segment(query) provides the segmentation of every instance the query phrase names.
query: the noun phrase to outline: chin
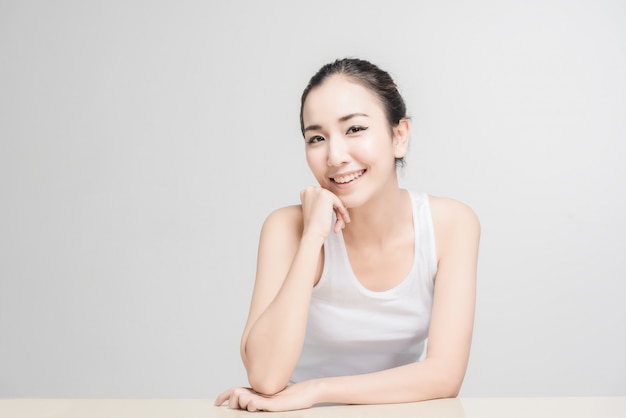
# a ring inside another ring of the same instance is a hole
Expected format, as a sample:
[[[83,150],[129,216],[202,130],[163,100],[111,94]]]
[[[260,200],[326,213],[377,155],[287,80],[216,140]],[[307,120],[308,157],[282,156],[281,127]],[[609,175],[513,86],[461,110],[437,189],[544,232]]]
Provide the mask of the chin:
[[[352,195],[343,196],[339,196],[342,201],[346,207],[346,208],[350,209],[357,208],[361,206],[367,201],[366,197],[356,194],[350,194]]]

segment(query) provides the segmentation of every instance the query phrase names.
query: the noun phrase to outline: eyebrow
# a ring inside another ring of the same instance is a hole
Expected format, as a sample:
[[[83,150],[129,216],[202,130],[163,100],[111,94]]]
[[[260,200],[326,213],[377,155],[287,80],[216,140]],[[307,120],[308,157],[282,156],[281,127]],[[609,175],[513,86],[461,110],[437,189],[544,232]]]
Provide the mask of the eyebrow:
[[[357,117],[368,117],[368,115],[363,113],[353,113],[341,117],[339,118],[339,122],[344,122],[352,118]],[[321,125],[310,125],[304,128],[304,132],[306,132],[312,130],[317,130],[321,129]]]

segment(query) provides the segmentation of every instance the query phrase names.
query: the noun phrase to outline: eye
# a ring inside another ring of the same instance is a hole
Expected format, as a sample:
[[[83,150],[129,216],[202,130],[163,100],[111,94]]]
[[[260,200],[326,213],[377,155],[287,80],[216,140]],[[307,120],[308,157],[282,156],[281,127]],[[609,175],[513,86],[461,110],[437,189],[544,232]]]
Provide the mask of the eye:
[[[311,145],[322,141],[325,139],[323,137],[319,135],[317,135],[310,137],[306,142],[306,143]]]
[[[361,131],[364,131],[368,129],[368,127],[360,126],[356,125],[358,126],[353,126],[348,129],[346,133],[347,134],[353,134],[357,133]]]

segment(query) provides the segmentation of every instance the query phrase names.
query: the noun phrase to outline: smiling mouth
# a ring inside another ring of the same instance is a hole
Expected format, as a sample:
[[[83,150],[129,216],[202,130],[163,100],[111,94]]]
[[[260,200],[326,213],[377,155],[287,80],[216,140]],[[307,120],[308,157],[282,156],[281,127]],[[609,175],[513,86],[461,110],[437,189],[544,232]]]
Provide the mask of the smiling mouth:
[[[361,170],[347,175],[341,176],[339,176],[331,178],[332,181],[339,184],[345,184],[350,182],[360,177],[364,174],[366,170]]]

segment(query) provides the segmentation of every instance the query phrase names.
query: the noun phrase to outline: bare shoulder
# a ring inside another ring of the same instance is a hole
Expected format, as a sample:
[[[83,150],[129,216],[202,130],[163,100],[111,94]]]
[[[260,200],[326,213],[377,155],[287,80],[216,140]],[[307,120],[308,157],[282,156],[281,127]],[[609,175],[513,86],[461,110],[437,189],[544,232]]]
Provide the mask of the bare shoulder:
[[[272,253],[281,253],[286,256],[293,256],[302,235],[303,227],[303,217],[301,205],[292,205],[279,208],[270,213],[265,220],[261,229],[260,244],[260,250],[265,254],[268,250]]]
[[[255,283],[255,294],[261,294],[262,306],[266,306],[276,294],[282,282],[286,276],[298,246],[302,233],[302,212],[300,206],[288,206],[273,211],[268,216],[262,226],[257,259],[257,271]],[[255,296],[254,300],[259,299]]]
[[[450,224],[467,223],[479,227],[479,220],[473,209],[463,202],[450,198],[434,196],[429,196],[429,202],[434,222],[446,224]]]
[[[270,213],[264,222],[262,232],[264,234],[279,234],[292,235],[297,237],[301,234],[303,223],[303,218],[301,205],[292,205],[279,208]]]
[[[480,223],[478,217],[472,208],[466,204],[457,200],[445,197],[429,196],[429,200],[437,244],[438,250],[440,254],[444,252],[451,242],[464,241],[468,243],[477,243],[480,236]]]

